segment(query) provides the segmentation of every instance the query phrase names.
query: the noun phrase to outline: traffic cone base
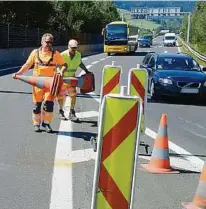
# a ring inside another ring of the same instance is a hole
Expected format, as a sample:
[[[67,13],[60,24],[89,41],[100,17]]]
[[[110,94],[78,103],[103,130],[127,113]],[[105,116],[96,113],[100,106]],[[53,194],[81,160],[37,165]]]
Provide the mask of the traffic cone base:
[[[162,168],[158,168],[154,167],[149,164],[141,164],[142,167],[152,173],[164,174],[168,174],[168,173],[172,174],[176,174],[180,172],[178,171],[176,171],[171,168],[170,169]]]
[[[169,153],[169,149],[168,145],[169,143],[167,131],[167,116],[166,114],[162,114],[162,115],[159,126],[157,136],[154,143],[154,146],[149,164],[142,164],[141,166],[151,173],[163,173],[172,174],[179,173],[179,171],[174,170],[170,165]]]
[[[183,202],[182,205],[185,209],[205,209],[206,207],[201,208],[196,206],[191,202]]]

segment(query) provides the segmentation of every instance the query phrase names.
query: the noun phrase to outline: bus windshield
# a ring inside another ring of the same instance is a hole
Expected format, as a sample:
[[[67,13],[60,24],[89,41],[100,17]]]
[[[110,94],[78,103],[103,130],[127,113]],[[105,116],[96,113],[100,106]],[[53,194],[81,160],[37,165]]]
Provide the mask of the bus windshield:
[[[127,41],[127,25],[116,24],[112,24],[107,26],[105,32],[106,32],[105,35],[105,42],[113,42],[118,41],[116,42],[123,41]]]

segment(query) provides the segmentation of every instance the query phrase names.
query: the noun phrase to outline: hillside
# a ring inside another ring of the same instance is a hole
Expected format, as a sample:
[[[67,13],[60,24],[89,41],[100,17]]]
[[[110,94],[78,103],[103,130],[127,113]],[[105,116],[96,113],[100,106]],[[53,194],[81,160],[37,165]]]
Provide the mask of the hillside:
[[[133,26],[137,27],[151,30],[155,30],[156,28],[160,27],[160,25],[155,23],[155,22],[145,20],[137,19],[131,19],[130,11],[122,9],[119,9],[118,7],[118,11],[121,17],[123,13],[123,15],[127,22],[132,26]]]

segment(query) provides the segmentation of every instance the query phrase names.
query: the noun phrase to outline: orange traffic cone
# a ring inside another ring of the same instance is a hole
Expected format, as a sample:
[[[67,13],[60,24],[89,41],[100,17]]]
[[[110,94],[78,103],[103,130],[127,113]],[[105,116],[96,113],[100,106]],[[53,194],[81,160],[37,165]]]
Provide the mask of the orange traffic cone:
[[[141,166],[147,170],[152,173],[179,173],[178,171],[174,171],[171,167],[170,165],[169,152],[168,144],[169,140],[168,141],[167,126],[167,116],[166,114],[162,114],[162,115],[158,131],[157,136],[155,140],[154,147],[152,153],[151,159],[149,164],[141,164]]]
[[[63,83],[74,86],[75,87],[79,87],[82,94],[83,93],[87,93],[91,92],[95,90],[94,77],[93,73],[89,73],[76,78],[75,77],[63,78],[62,77],[60,74],[55,74],[55,76],[53,77],[44,77],[30,76],[16,75],[15,78],[27,83],[31,85],[45,90],[46,91],[50,91],[53,96],[56,96],[60,91],[63,86],[62,85]]]
[[[63,80],[60,74],[55,74],[55,76],[53,77],[46,77],[28,76],[16,75],[16,79],[18,79],[31,85],[45,90],[46,91],[50,91],[53,96],[56,96],[59,92],[62,86],[63,82]]]
[[[206,209],[206,161],[205,161],[201,175],[199,180],[199,184],[197,188],[196,193],[193,199],[193,201],[188,203],[189,202],[184,202],[181,204],[185,207],[183,208],[190,209]]]

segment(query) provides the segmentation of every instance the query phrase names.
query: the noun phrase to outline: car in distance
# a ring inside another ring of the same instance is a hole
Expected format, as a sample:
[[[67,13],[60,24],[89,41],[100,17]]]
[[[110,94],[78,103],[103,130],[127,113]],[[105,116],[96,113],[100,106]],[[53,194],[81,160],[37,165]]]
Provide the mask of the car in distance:
[[[138,40],[138,46],[141,47],[150,47],[150,40],[146,38],[142,37],[141,36]]]
[[[164,47],[165,46],[176,46],[176,41],[177,39],[175,33],[166,33],[163,38]]]

